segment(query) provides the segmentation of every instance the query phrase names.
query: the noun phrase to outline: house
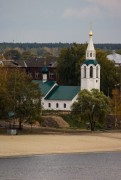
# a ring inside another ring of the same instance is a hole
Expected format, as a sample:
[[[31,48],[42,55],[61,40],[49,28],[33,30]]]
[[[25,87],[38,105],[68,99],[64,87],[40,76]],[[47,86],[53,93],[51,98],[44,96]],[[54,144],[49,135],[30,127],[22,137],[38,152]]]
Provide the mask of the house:
[[[42,81],[38,80],[33,81],[37,83],[38,83],[42,93],[42,104],[44,109],[47,110],[54,110],[71,111],[71,107],[72,105],[76,100],[80,91],[81,90],[86,89],[90,91],[90,90],[94,88],[100,90],[100,66],[96,60],[96,51],[95,51],[93,42],[92,37],[93,36],[92,31],[90,31],[89,36],[89,41],[88,46],[86,52],[86,59],[82,65],[81,66],[81,85],[79,86],[73,86],[59,85],[54,81],[52,81],[48,80],[48,72],[49,70],[45,63],[42,69]]]
[[[113,51],[112,53],[112,54],[107,55],[107,57],[109,60],[114,62],[116,64],[114,65],[118,67],[119,66],[121,66],[121,55],[114,52],[116,51]]]
[[[48,72],[47,77],[49,81],[56,81],[57,76],[56,73],[56,64],[57,64],[55,59],[47,58],[49,59],[45,58],[35,58],[37,59],[23,60],[18,60],[15,62],[14,63],[18,65],[19,68],[24,69],[25,69],[26,73],[31,76],[33,80],[42,80],[42,69],[44,65],[45,63],[48,69]]]

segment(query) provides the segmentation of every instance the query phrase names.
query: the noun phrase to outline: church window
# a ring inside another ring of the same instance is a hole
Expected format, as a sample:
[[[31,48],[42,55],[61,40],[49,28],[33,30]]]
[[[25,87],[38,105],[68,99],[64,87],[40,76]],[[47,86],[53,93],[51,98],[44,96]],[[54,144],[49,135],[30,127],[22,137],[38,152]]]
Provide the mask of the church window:
[[[51,108],[51,103],[48,103],[48,107]]]
[[[59,106],[58,102],[57,104],[56,102],[56,108],[60,107]]]
[[[93,78],[93,67],[91,65],[90,70],[90,78]]]
[[[92,57],[92,53],[90,53],[90,57]]]
[[[86,66],[84,66],[84,78],[86,78]]]
[[[50,72],[49,75],[49,77],[50,79],[54,79],[54,73]]]
[[[96,78],[98,78],[98,67],[96,67]]]
[[[64,103],[64,108],[66,108],[66,103]]]
[[[38,79],[39,77],[39,73],[37,72],[35,72],[35,79]]]

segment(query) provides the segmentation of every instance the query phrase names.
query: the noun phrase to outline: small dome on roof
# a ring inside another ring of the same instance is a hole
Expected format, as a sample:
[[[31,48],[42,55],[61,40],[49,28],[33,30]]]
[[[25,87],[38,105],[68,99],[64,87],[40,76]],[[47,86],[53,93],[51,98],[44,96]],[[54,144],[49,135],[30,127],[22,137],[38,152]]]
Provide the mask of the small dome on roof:
[[[47,66],[44,66],[42,69],[42,73],[46,73],[44,74],[48,73],[48,69]]]

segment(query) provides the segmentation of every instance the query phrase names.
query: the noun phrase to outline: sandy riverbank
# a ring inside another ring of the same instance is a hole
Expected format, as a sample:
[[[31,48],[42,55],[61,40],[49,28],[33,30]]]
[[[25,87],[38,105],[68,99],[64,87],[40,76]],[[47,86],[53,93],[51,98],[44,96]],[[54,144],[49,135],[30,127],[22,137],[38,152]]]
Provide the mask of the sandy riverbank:
[[[16,136],[0,135],[0,156],[9,156],[26,155],[38,154],[59,153],[66,153],[85,152],[89,152],[110,151],[121,151],[121,133],[99,133],[97,134],[92,134],[84,135],[86,134],[80,135],[18,135]]]

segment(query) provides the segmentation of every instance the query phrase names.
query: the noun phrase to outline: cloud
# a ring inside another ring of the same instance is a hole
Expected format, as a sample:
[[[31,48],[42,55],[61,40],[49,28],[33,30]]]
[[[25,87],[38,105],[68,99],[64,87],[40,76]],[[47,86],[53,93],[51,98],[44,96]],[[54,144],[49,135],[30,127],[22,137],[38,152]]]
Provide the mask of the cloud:
[[[111,7],[119,7],[120,4],[121,6],[121,1],[119,0],[85,0],[88,2],[92,2],[90,3],[96,4],[101,6],[110,8]]]
[[[95,5],[99,7],[97,8],[102,8],[108,11],[106,12],[110,15],[116,16],[120,16],[121,15],[120,11],[121,13],[120,8],[121,10],[121,0],[85,0],[88,2],[94,5],[95,7]]]
[[[65,18],[69,18],[73,17],[78,18],[82,18],[92,15],[92,14],[95,15],[100,13],[99,8],[96,6],[89,6],[87,7],[86,7],[78,9],[68,8],[64,10],[63,17]]]

